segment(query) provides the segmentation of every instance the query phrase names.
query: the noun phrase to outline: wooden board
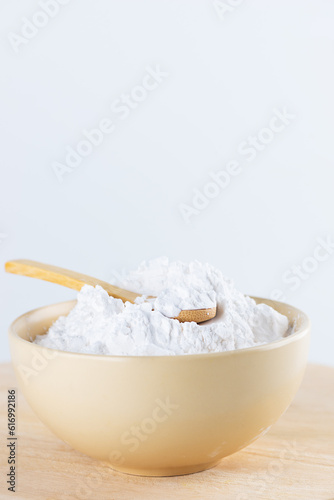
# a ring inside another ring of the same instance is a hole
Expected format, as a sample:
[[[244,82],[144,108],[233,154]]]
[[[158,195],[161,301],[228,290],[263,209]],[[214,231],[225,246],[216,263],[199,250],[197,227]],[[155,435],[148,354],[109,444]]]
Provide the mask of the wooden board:
[[[18,392],[18,460],[17,493],[8,492],[3,473],[1,474],[0,499],[31,500],[131,500],[182,499],[225,500],[292,499],[334,500],[334,368],[315,365],[309,365],[301,388],[289,409],[267,434],[245,449],[222,460],[218,466],[205,472],[184,476],[165,478],[147,478],[121,474],[75,451],[55,437],[33,414],[22,395]],[[10,364],[2,364],[0,368],[0,426],[1,446],[0,459],[1,471],[8,471],[6,446],[7,428],[7,389],[17,386]]]

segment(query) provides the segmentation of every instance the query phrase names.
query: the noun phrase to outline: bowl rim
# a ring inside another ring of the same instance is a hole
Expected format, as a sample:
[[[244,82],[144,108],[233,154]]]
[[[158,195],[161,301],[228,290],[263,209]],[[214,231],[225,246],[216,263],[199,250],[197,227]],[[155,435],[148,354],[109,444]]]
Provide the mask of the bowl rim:
[[[290,308],[294,313],[294,317],[302,317],[302,323],[298,330],[283,338],[271,342],[243,348],[226,351],[208,353],[165,355],[119,355],[105,354],[83,353],[68,351],[42,346],[22,338],[15,330],[15,325],[23,319],[51,307],[57,307],[66,306],[77,303],[76,299],[54,303],[39,307],[31,310],[17,317],[10,325],[8,331],[9,338],[13,338],[17,341],[26,345],[29,344],[35,349],[46,351],[56,352],[62,355],[73,357],[86,357],[91,359],[120,360],[125,360],[162,359],[193,359],[198,358],[203,359],[206,357],[212,358],[246,354],[250,352],[267,351],[279,348],[297,341],[310,334],[311,322],[307,314],[295,307],[287,303],[255,296],[248,296],[259,302],[269,305],[268,303],[277,304]]]

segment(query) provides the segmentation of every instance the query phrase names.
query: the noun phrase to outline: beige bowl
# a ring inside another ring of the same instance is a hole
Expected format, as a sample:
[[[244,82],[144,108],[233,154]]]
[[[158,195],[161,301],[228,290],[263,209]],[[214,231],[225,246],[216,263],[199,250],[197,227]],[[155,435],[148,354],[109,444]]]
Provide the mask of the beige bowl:
[[[295,324],[295,333],[285,338],[266,345],[228,352],[185,356],[139,357],[108,356],[72,353],[48,349],[31,343],[29,339],[45,332],[60,315],[65,315],[73,308],[75,301],[43,307],[27,313],[17,319],[10,327],[9,335],[12,360],[22,392],[39,418],[60,438],[81,452],[110,464],[113,468],[127,473],[151,476],[165,476],[192,473],[212,467],[221,459],[245,447],[264,433],[289,406],[301,382],[306,364],[309,344],[310,324],[306,315],[291,306],[263,299],[255,299],[271,306],[289,317],[290,322]]]

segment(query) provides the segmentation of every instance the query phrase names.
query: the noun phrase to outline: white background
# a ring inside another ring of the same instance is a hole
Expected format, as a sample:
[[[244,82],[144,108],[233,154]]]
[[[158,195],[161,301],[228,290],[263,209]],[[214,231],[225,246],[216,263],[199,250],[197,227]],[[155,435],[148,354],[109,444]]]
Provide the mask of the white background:
[[[334,365],[333,298],[334,253],[328,255],[298,283],[296,291],[283,281],[283,275],[313,255],[319,238],[334,238],[333,215],[334,207],[333,88],[334,3],[327,0],[225,1],[231,8],[219,16],[211,0],[71,0],[26,43],[20,44],[16,54],[8,38],[9,33],[20,34],[26,16],[30,21],[40,9],[36,0],[2,0],[0,9],[1,103],[0,270],[1,330],[1,361],[10,359],[6,331],[11,320],[30,309],[74,297],[76,293],[54,285],[4,273],[3,262],[15,258],[28,258],[64,266],[107,280],[126,267],[136,267],[141,260],[165,254],[174,259],[207,261],[221,268],[246,293],[269,297],[275,288],[283,291],[286,301],[308,312],[314,325],[310,360]],[[116,129],[60,183],[52,168],[55,161],[63,162],[67,146],[75,147],[82,138],[83,129],[94,129],[103,117],[115,118]],[[209,172],[221,170],[231,160],[238,160],[243,171],[204,208],[186,223],[180,211],[181,203],[191,205],[195,189],[204,190],[210,180]],[[148,66],[159,66],[170,75],[123,121],[109,109],[112,102],[141,83]],[[238,145],[267,126],[275,110],[284,108],[296,118],[250,161],[238,152]]]

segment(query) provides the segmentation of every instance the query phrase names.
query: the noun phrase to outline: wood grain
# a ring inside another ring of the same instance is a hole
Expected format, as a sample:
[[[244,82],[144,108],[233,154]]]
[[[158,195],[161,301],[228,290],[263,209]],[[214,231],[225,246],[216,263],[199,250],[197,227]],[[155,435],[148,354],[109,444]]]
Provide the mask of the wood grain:
[[[247,500],[306,499],[319,500],[334,500],[334,368],[315,365],[309,365],[301,388],[289,409],[267,434],[245,449],[222,460],[218,466],[208,471],[186,476],[163,478],[136,477],[119,473],[73,450],[66,444],[57,439],[33,414],[22,395],[18,391],[18,472],[17,493],[7,492],[3,473],[1,477],[0,499],[33,500],[153,500],[222,499]],[[1,394],[0,421],[1,449],[0,460],[1,469],[7,473],[7,460],[5,440],[7,436],[7,389],[17,386],[10,364],[0,365]]]

